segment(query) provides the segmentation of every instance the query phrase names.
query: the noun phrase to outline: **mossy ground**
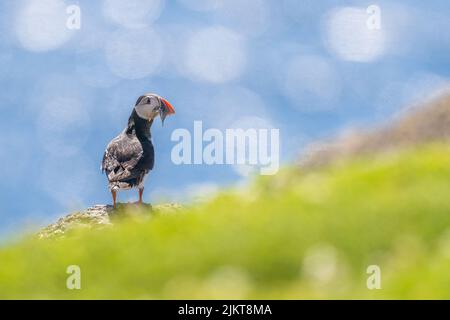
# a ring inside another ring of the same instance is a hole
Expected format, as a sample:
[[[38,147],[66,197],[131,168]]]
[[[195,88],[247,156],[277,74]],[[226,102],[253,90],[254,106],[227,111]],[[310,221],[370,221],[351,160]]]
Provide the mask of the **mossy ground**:
[[[323,298],[450,298],[450,147],[446,145],[432,145],[412,150],[338,163],[330,167],[306,172],[293,168],[285,168],[276,176],[255,179],[253,186],[247,189],[223,191],[217,198],[207,203],[169,212],[145,211],[115,223],[113,227],[102,230],[79,230],[62,239],[39,240],[30,238],[0,249],[0,298],[43,298],[70,299],[97,298],[154,299],[240,298],[285,299]],[[67,268],[70,264],[81,267],[81,290],[66,289]],[[378,265],[381,269],[381,290],[367,290],[368,265]]]

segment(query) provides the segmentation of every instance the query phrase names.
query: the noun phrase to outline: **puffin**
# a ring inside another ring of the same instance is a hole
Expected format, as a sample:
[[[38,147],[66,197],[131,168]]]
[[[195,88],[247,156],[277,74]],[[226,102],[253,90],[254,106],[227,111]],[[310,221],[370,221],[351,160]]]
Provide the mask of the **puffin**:
[[[108,181],[108,188],[112,195],[114,209],[116,207],[117,191],[137,188],[139,192],[139,204],[142,204],[142,199],[144,188],[144,182],[147,175],[154,168],[154,147],[152,141],[150,130],[154,120],[159,115],[163,125],[166,117],[175,113],[175,109],[167,100],[156,94],[152,93],[148,93],[139,97],[128,120],[128,125],[119,135],[109,142],[104,153],[101,168],[102,172],[106,174]]]

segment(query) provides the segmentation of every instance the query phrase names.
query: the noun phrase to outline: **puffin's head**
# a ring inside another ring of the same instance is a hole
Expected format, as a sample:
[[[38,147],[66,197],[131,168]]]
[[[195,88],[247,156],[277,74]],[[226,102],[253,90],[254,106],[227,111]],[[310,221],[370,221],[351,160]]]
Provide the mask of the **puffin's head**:
[[[139,97],[134,108],[135,108],[136,112],[140,118],[150,121],[159,115],[163,123],[167,116],[175,113],[175,110],[169,102],[163,98],[155,94],[149,93]]]

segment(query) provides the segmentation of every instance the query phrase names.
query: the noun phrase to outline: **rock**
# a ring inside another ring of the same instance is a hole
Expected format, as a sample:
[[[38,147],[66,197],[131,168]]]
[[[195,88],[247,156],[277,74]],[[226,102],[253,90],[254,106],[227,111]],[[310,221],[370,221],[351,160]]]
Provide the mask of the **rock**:
[[[38,238],[42,239],[62,236],[71,230],[81,228],[99,228],[112,225],[110,216],[114,210],[112,205],[96,205],[83,211],[70,214],[61,218],[56,222],[46,227],[37,234]]]
[[[114,209],[112,205],[96,205],[80,212],[73,213],[61,218],[57,221],[41,230],[37,235],[38,239],[57,238],[62,237],[72,230],[81,228],[96,229],[100,229],[114,225],[118,220],[117,218],[133,215],[141,215],[149,212],[162,213],[172,213],[182,209],[181,205],[173,203],[156,205],[154,208],[149,204],[138,205],[134,203],[128,203],[126,204],[119,204],[117,210]]]

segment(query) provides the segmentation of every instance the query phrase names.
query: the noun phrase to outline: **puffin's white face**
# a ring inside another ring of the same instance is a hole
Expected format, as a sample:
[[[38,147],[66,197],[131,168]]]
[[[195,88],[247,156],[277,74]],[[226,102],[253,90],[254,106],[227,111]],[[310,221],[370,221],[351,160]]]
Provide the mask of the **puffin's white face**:
[[[150,121],[151,120],[155,118],[159,113],[161,108],[161,101],[159,97],[155,95],[151,94],[147,94],[139,98],[139,99],[135,107],[135,109],[139,117]]]

